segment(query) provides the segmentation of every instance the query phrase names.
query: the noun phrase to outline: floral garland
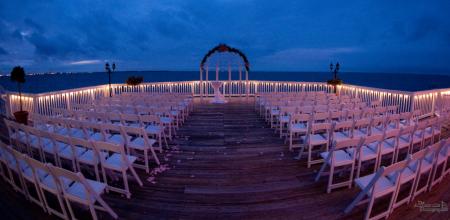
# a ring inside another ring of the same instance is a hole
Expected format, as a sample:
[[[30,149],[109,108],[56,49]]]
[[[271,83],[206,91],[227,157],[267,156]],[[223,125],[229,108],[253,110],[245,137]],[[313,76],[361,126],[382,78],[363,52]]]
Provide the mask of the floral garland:
[[[203,71],[204,69],[204,65],[209,57],[215,53],[217,52],[221,53],[224,52],[228,52],[237,54],[243,59],[247,72],[251,71],[250,70],[250,65],[248,60],[244,53],[239,50],[235,48],[233,48],[225,44],[219,44],[219,45],[208,51],[203,58],[201,62],[200,67]]]

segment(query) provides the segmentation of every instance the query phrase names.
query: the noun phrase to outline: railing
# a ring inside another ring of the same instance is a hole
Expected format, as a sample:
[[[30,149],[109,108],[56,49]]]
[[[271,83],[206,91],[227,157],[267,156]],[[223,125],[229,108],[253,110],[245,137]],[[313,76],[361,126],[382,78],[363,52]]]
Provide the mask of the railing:
[[[337,86],[337,93],[340,95],[346,95],[352,97],[359,98],[366,102],[379,101],[384,105],[395,105],[399,106],[399,112],[416,110],[420,110],[423,116],[427,116],[432,115],[441,110],[450,108],[450,89],[443,89],[415,92],[408,92],[349,85],[348,84]],[[22,94],[23,109],[27,111],[47,115],[53,115],[52,108],[64,108],[71,109],[72,104],[82,104],[91,103],[95,100],[109,95],[109,85],[96,86],[73,89],[51,92],[36,94]],[[225,96],[254,96],[260,94],[274,92],[323,91],[329,93],[333,92],[333,87],[325,83],[317,82],[295,82],[273,81],[239,81],[223,81],[222,92]],[[136,86],[128,86],[124,84],[112,84],[111,87],[113,95],[129,92],[150,93],[188,93],[198,97],[205,97],[212,96],[214,93],[210,83],[197,81],[183,81],[179,82],[168,82],[146,83]],[[8,92],[3,95],[4,102],[0,102],[0,109],[5,109],[3,114],[11,117],[12,113],[19,110],[19,98],[18,93]]]

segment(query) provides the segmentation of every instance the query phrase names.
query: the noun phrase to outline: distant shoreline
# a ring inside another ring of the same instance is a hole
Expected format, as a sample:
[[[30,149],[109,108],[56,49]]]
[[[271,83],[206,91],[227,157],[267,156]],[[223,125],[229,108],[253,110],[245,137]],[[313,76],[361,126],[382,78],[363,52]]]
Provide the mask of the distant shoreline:
[[[338,74],[380,74],[384,75],[388,74],[393,75],[417,75],[438,76],[450,76],[450,73],[428,73],[410,72],[412,73],[404,72],[368,72],[350,71],[345,72],[341,72]],[[125,71],[119,71],[113,72],[117,74],[122,73],[139,73],[142,72],[147,73],[172,72],[199,72],[195,70],[127,70]],[[90,74],[94,74],[105,73],[103,72],[47,72],[43,73],[28,73],[27,76],[34,76],[51,75],[55,75]],[[294,71],[264,70],[255,70],[251,73],[288,73],[318,73],[323,74],[331,72],[321,71]],[[0,75],[0,77],[9,77],[9,74],[5,75]]]

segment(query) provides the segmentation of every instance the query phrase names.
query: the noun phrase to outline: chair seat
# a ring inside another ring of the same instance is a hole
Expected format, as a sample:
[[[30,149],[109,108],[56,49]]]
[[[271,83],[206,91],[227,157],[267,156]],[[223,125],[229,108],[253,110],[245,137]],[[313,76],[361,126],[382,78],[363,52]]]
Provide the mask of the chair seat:
[[[333,141],[334,141],[338,142],[347,140],[351,139],[351,137],[345,133],[343,132],[334,132],[333,135]]]
[[[94,132],[89,135],[90,136],[89,139],[95,141],[103,141],[104,139],[102,134],[98,132]]]
[[[59,127],[54,127],[54,128],[53,132],[61,135],[68,136],[70,133],[70,129],[63,127],[61,127],[57,126]]]
[[[290,120],[290,116],[286,115],[284,116],[280,116],[279,121],[280,119],[280,122],[284,123],[288,123]]]
[[[342,150],[336,150],[338,151],[334,151],[333,158],[335,166],[339,166],[351,164],[354,162],[352,158],[346,151]],[[326,160],[327,159],[330,152],[322,152],[320,154],[323,159],[325,159],[328,164],[332,163],[331,162],[331,160]]]
[[[69,195],[76,197],[80,199],[85,200],[95,201],[97,199],[94,197],[89,198],[88,196],[91,196],[87,191],[85,187],[82,183],[78,182],[74,182],[66,191]],[[105,188],[106,188],[106,184],[100,182],[87,179],[86,179],[92,190],[98,195],[99,195],[104,192]]]
[[[78,160],[79,162],[91,165],[97,165],[99,162],[99,158],[97,158],[95,152],[92,150],[86,150],[83,154],[78,157]],[[104,158],[106,158],[107,154],[103,152],[100,152],[100,155]]]
[[[372,190],[374,190],[374,193],[373,191],[375,197],[379,197],[395,191],[395,184],[390,181],[387,177],[386,177],[381,176],[377,181],[372,189],[367,191],[367,195],[369,196],[372,194]],[[375,176],[376,175],[375,173],[366,176],[355,179],[355,181],[356,185],[362,189],[362,190],[366,188]]]
[[[398,139],[398,148],[401,149],[405,148],[410,146],[410,144],[409,140],[405,139],[401,137]]]
[[[395,148],[395,146],[390,144],[389,140],[387,143],[387,141],[383,141],[380,145],[381,145],[381,150],[380,150],[382,155],[388,154],[394,152]],[[370,144],[369,145],[369,146],[372,150],[377,151],[377,145],[373,143],[372,143]]]
[[[173,122],[172,118],[168,117],[160,117],[160,121],[165,124],[169,124]]]
[[[42,151],[53,154],[55,149],[58,154],[62,152],[64,149],[69,147],[69,145],[64,143],[59,142],[55,142],[56,144],[57,145],[55,146],[52,144],[43,145],[42,149],[44,150]],[[56,147],[56,150],[55,148]]]
[[[67,159],[71,159],[75,158],[73,153],[72,147],[66,147],[66,148],[62,150],[59,154],[61,157]],[[73,148],[74,150],[77,158],[81,156],[86,150],[87,149],[80,147],[76,146]]]
[[[69,136],[81,139],[84,139],[85,138],[85,134],[83,130],[82,129],[78,129],[72,128],[71,131],[71,135]]]
[[[280,114],[280,110],[274,109],[271,110],[271,115],[279,115]]]
[[[413,144],[414,143],[420,143],[422,140],[422,132],[420,131],[418,131],[414,133],[412,137]]]
[[[301,138],[305,140],[303,141],[310,141],[308,142],[312,145],[321,145],[326,144],[328,143],[328,139],[324,136],[320,134],[313,134],[309,135],[309,140],[306,140],[307,137]]]
[[[152,134],[160,134],[162,131],[161,127],[156,125],[148,125],[145,129],[147,133]]]
[[[125,123],[125,126],[133,127],[137,128],[141,127],[140,123],[138,122],[129,122]]]
[[[355,129],[353,132],[353,137],[358,138],[362,137],[366,137],[368,134],[366,130],[364,129]]]
[[[128,168],[128,164],[125,163],[125,162],[120,154],[114,153],[105,160],[105,162],[104,166],[110,169],[111,169],[119,171],[127,170]],[[136,161],[137,157],[129,155],[126,155],[127,158],[130,164],[132,164]]]
[[[30,168],[26,168],[28,169],[23,170],[23,175],[28,181],[32,182],[36,181],[34,179],[33,173],[33,170]],[[40,169],[35,169],[36,173],[37,173],[37,177],[41,180],[43,180],[48,174],[48,173]]]
[[[429,138],[433,136],[433,131],[432,127],[427,127],[424,131],[424,136],[425,138]]]
[[[156,140],[152,139],[149,139],[149,143],[148,143],[150,146],[146,146],[144,139],[145,138],[140,137],[136,137],[138,138],[135,138],[131,141],[130,142],[127,146],[127,147],[140,150],[144,150],[149,148],[151,146],[155,143],[156,143]]]
[[[125,142],[125,140],[122,135],[116,134],[115,134],[111,136],[106,139],[106,142],[116,144],[124,144]]]
[[[414,171],[407,167],[404,169],[403,169],[400,181],[400,184],[402,184],[410,181],[414,179],[416,174]],[[396,172],[388,175],[388,177],[390,180],[394,182],[395,181],[398,174],[398,172]]]
[[[362,154],[356,158],[362,160],[360,161],[365,161],[369,160],[376,159],[378,155],[377,156],[377,152],[371,149],[371,148],[367,146],[363,146],[362,145],[360,153]],[[346,150],[352,157],[355,152],[356,152],[355,148],[350,148]]]
[[[41,181],[42,184],[45,189],[55,192],[57,191],[57,186],[55,183],[54,176],[50,175],[46,175]],[[62,186],[66,188],[68,187],[74,182],[64,177],[60,178],[62,179],[64,186]]]
[[[422,162],[420,169],[420,173],[422,174],[427,172],[431,170],[433,166],[433,164],[426,159],[423,159]],[[419,161],[414,161],[407,167],[415,171],[416,171],[419,164]]]
[[[33,135],[33,137],[30,136],[32,135],[28,136],[32,138],[29,139],[29,143],[30,147],[38,149],[40,148],[39,139],[38,137],[37,139],[37,137]]]
[[[444,162],[446,161],[447,157],[447,155],[442,154],[444,153],[439,153],[437,161],[437,165],[438,163],[439,165]]]
[[[382,128],[374,127],[372,127],[371,131],[371,135],[376,135],[383,134],[384,132]]]
[[[307,125],[303,123],[298,123],[296,124],[292,124],[290,127],[290,131],[295,132],[307,132]]]

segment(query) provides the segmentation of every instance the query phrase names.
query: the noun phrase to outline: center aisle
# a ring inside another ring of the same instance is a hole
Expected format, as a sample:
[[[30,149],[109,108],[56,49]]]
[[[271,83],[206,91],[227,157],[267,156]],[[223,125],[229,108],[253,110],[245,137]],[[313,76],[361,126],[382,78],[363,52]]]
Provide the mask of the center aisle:
[[[168,155],[169,169],[156,177],[155,184],[144,188],[134,187],[132,202],[134,206],[145,206],[141,210],[145,210],[146,217],[165,218],[275,218],[282,217],[298,218],[299,215],[312,218],[316,216],[336,218],[338,213],[343,209],[342,199],[332,200],[332,196],[343,195],[338,192],[329,195],[325,193],[323,185],[313,182],[313,169],[306,169],[303,163],[292,159],[295,155],[288,151],[282,140],[274,133],[254,111],[253,100],[239,99],[237,98],[226,104],[222,104],[196,103],[195,111],[179,131],[172,147],[172,151]],[[137,213],[126,213],[118,213],[122,218],[135,218]],[[346,202],[353,198],[347,195],[343,198]],[[113,201],[113,206],[120,205],[121,201]],[[322,206],[324,210],[310,212]],[[119,212],[127,207],[116,207]]]

